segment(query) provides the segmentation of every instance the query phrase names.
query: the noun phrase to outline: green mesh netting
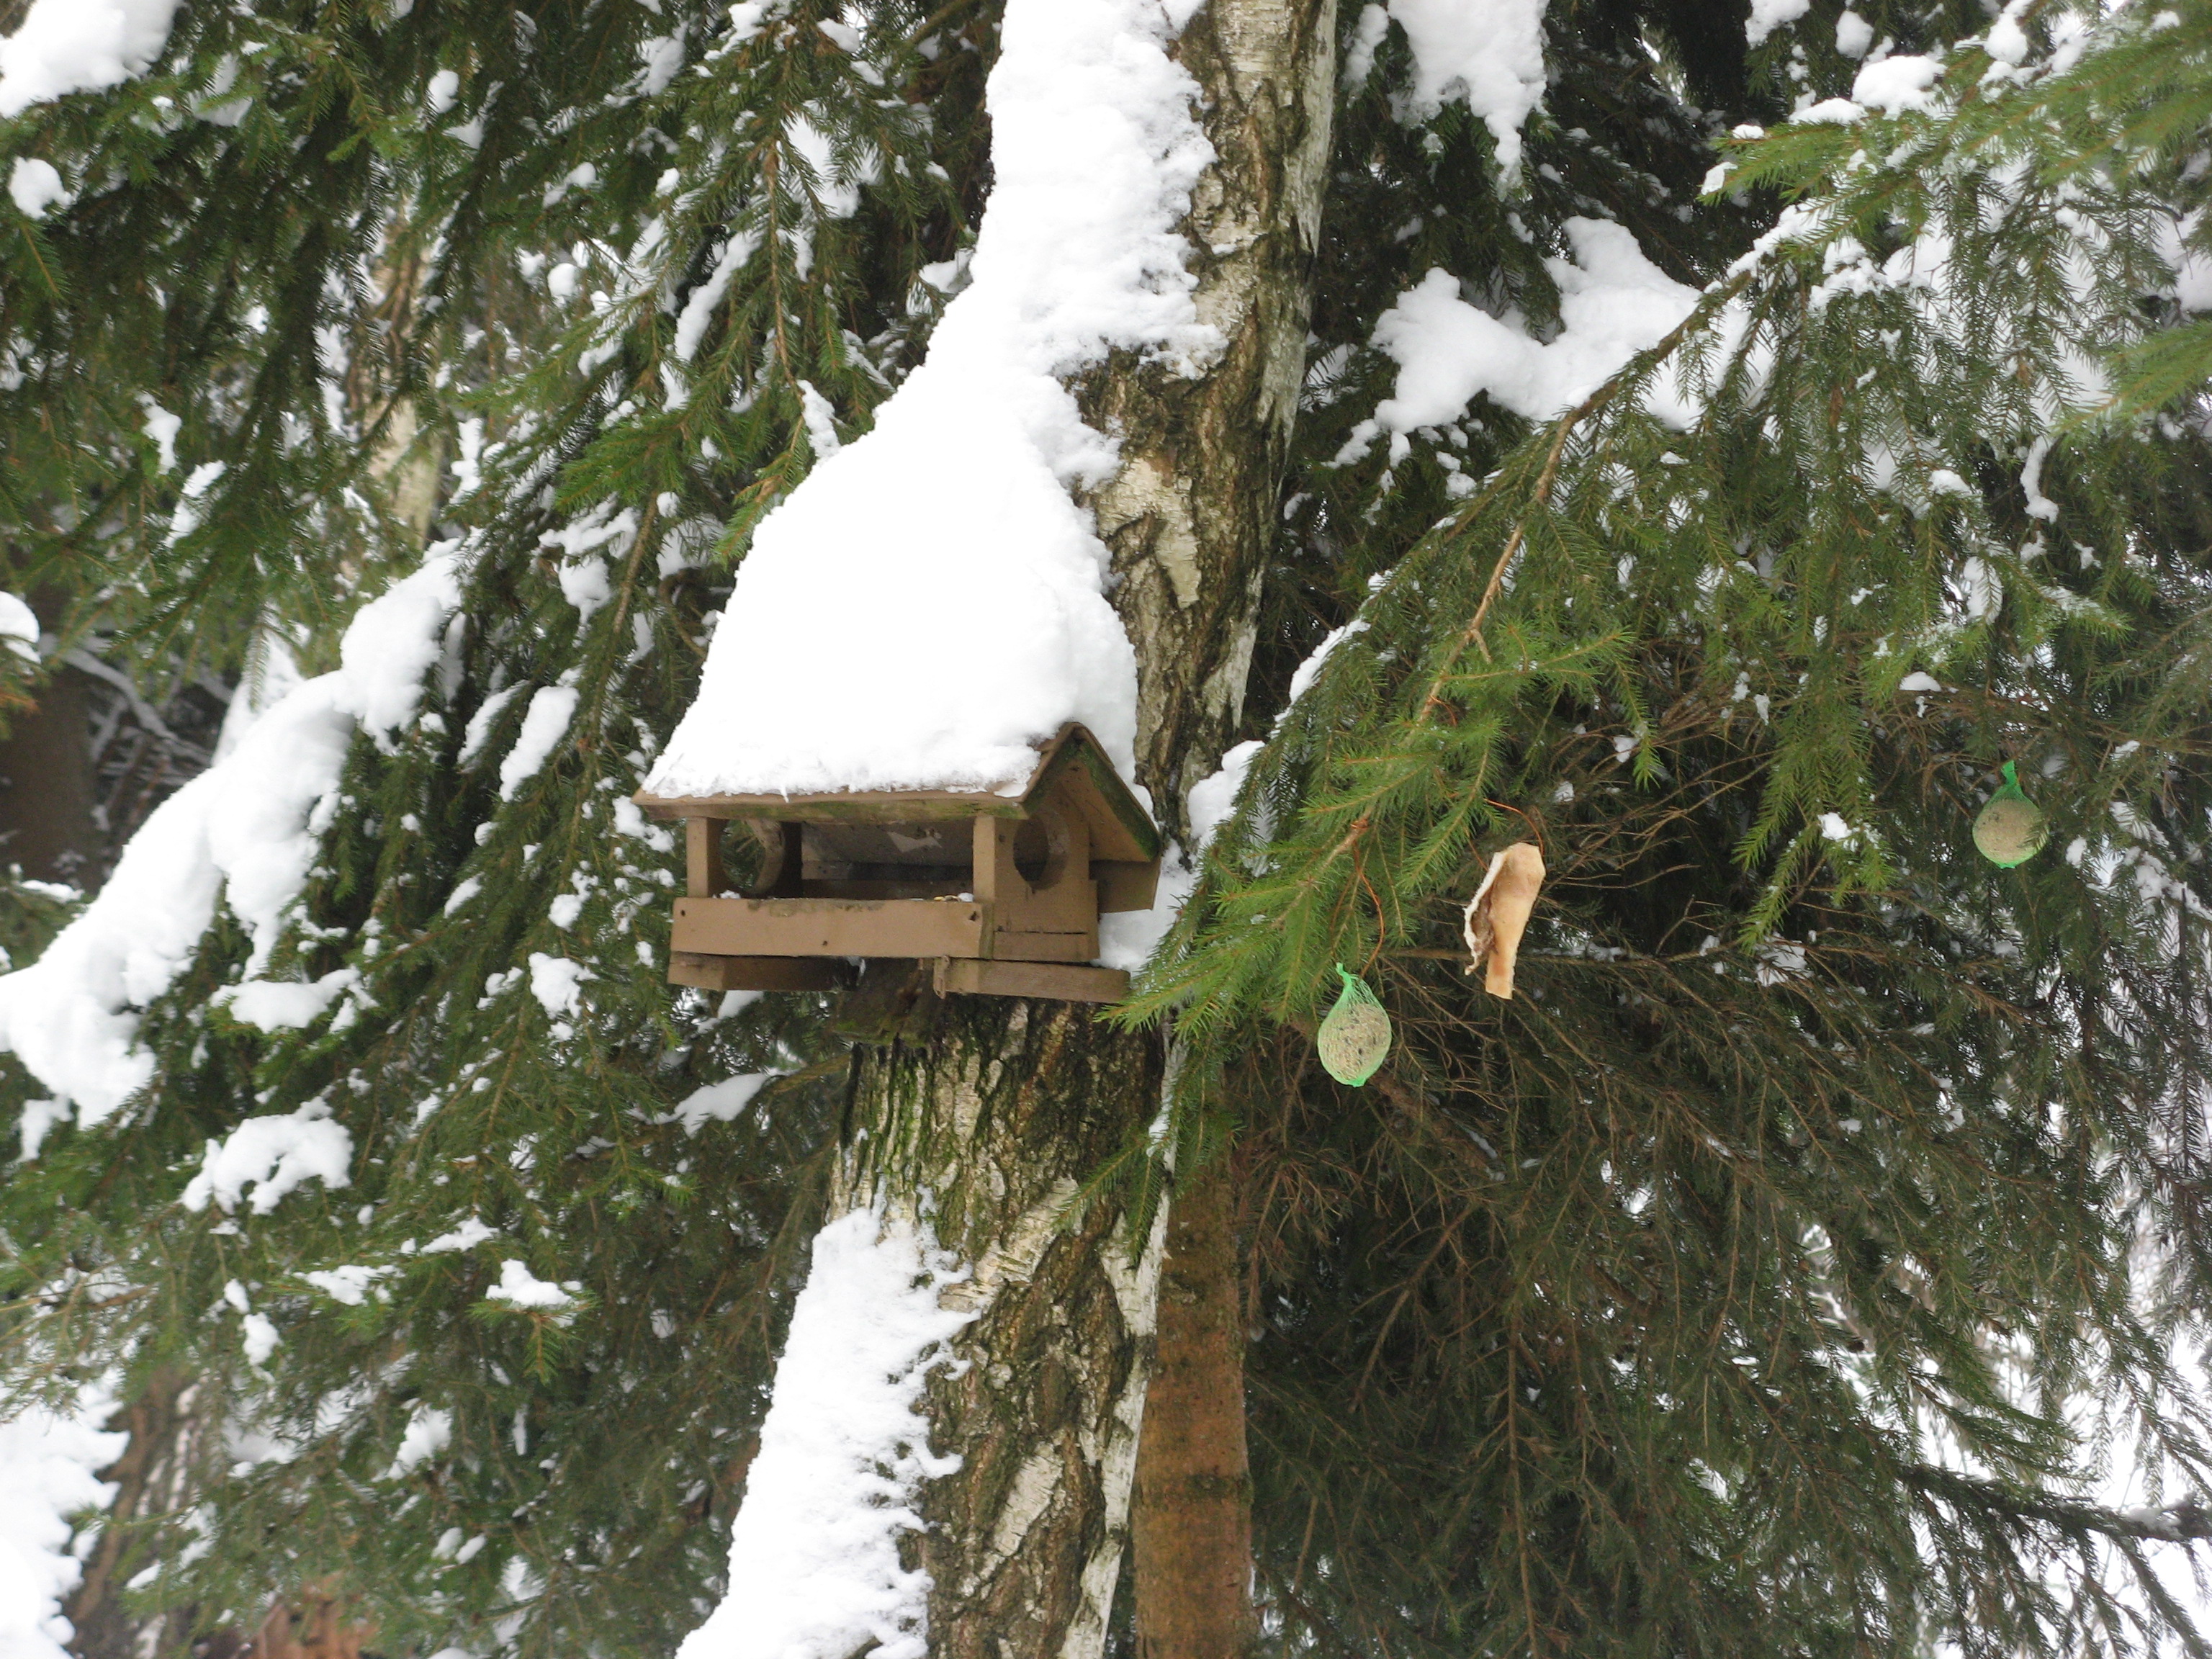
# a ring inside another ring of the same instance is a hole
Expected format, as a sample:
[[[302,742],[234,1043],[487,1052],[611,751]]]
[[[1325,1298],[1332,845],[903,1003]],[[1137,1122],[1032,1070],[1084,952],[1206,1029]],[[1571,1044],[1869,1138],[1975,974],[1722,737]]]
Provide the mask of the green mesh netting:
[[[1363,981],[1338,964],[1336,969],[1344,986],[1334,1006],[1321,1024],[1316,1037],[1316,1048],[1325,1069],[1337,1081],[1352,1086],[1362,1086],[1381,1066],[1391,1046],[1391,1024],[1384,1008]]]
[[[2018,866],[2034,855],[2044,845],[2049,831],[2043,812],[2025,794],[2018,784],[2014,762],[2002,764],[2003,784],[1978,817],[1973,826],[1973,837],[1978,851],[1993,864],[2008,868]]]

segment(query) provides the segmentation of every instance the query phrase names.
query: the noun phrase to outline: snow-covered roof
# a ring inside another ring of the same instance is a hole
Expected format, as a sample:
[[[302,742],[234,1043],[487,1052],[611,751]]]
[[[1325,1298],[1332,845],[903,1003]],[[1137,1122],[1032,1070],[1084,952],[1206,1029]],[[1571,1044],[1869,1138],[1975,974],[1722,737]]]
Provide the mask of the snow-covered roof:
[[[1037,744],[1072,721],[1088,727],[1125,777],[1133,775],[1136,698],[1135,655],[1104,591],[1108,553],[1071,493],[1111,476],[1116,446],[1085,424],[1064,380],[1119,348],[1192,362],[1218,349],[1218,334],[1198,319],[1177,227],[1212,149],[1194,118],[1194,82],[1168,54],[1170,27],[1158,0],[1055,0],[1008,8],[1001,57],[988,82],[994,183],[969,266],[971,283],[948,304],[922,363],[878,412],[873,430],[826,458],[757,530],[714,636],[697,698],[646,781],[659,798],[850,791],[1000,790],[1027,778]]]
[[[1029,769],[1017,784],[994,790],[910,790],[721,794],[702,797],[665,797],[641,790],[635,800],[647,813],[666,818],[693,817],[793,822],[923,822],[987,816],[1021,817],[1055,791],[1066,791],[1091,825],[1095,857],[1146,861],[1160,855],[1160,836],[1142,799],[1128,787],[1096,738],[1080,725],[1069,724],[1047,743],[1029,750]]]

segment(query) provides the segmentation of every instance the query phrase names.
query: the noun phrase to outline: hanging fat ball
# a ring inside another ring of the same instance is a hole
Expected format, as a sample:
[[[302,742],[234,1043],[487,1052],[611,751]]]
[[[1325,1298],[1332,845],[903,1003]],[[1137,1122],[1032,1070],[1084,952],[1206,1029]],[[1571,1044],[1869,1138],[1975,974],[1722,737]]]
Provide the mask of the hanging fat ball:
[[[1339,996],[1316,1034],[1316,1048],[1324,1068],[1338,1082],[1355,1087],[1363,1085],[1376,1072],[1389,1051],[1393,1030],[1386,1011],[1363,981],[1338,964],[1336,969],[1344,983]]]
[[[1533,842],[1517,842],[1499,851],[1492,859],[1486,876],[1466,908],[1464,937],[1472,958],[1466,970],[1470,975],[1486,963],[1485,989],[1500,999],[1511,999],[1518,946],[1547,871],[1540,848]]]
[[[2014,763],[2008,761],[2001,767],[2004,782],[1975,820],[1972,834],[1976,847],[1987,860],[2001,867],[2012,868],[2029,860],[2041,848],[2048,836],[2048,826],[2043,812],[2019,787]]]

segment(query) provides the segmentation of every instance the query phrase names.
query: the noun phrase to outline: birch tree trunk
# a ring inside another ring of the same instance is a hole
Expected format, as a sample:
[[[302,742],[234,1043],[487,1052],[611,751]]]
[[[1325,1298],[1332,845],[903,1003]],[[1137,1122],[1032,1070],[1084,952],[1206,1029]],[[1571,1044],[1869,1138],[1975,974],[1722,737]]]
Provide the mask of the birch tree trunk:
[[[946,1296],[976,1315],[954,1345],[961,1367],[933,1376],[928,1402],[933,1449],[960,1455],[961,1468],[927,1486],[915,1551],[932,1576],[930,1648],[945,1659],[1099,1655],[1124,1551],[1149,1359],[1160,1240],[1133,1254],[1111,1205],[1069,1218],[1077,1187],[1159,1109],[1163,1039],[1107,1029],[1086,1006],[968,997],[940,1003],[915,987],[896,1006],[857,1065],[841,1190],[847,1204],[875,1200],[913,1214],[927,1193],[939,1242],[975,1267],[973,1280]],[[1183,792],[1213,771],[1238,722],[1302,368],[1334,90],[1334,0],[1209,0],[1184,30],[1178,55],[1200,86],[1217,161],[1201,181],[1187,230],[1200,313],[1228,343],[1200,378],[1120,358],[1077,389],[1090,421],[1121,439],[1121,470],[1089,502],[1113,556],[1115,604],[1135,647],[1139,677],[1139,772],[1170,835],[1184,835]]]

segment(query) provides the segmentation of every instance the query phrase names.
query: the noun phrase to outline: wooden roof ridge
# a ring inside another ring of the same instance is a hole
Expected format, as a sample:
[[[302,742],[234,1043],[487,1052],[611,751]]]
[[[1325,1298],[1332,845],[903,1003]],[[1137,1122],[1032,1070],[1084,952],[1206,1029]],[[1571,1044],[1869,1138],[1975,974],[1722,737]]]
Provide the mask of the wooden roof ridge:
[[[895,814],[899,821],[915,822],[984,817],[1024,817],[1038,795],[1067,774],[1095,797],[1095,803],[1136,842],[1141,858],[1155,858],[1160,851],[1160,836],[1147,811],[1089,728],[1072,720],[1037,747],[1038,759],[1018,791],[916,789],[664,796],[640,790],[632,798],[643,812],[661,818],[697,817],[816,822],[883,821]]]

